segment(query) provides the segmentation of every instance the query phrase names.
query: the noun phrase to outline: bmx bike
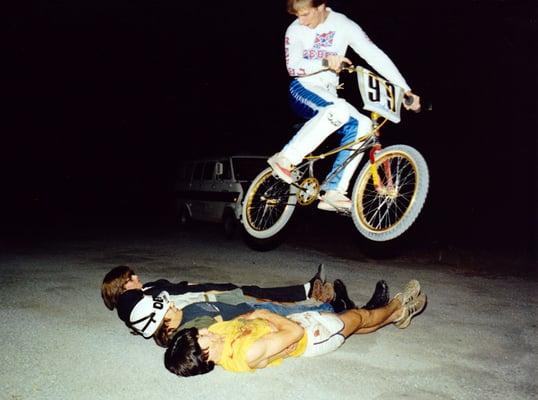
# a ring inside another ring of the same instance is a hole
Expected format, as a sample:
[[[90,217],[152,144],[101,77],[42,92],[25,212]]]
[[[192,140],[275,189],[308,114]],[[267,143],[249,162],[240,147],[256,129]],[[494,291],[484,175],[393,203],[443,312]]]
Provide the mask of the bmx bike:
[[[350,209],[340,208],[328,202],[340,214],[351,217],[357,230],[368,239],[379,242],[394,239],[406,231],[417,218],[426,200],[429,184],[429,174],[427,164],[422,155],[411,146],[398,144],[383,148],[380,143],[381,127],[388,121],[399,123],[401,104],[406,100],[403,89],[385,80],[364,68],[351,66],[343,68],[348,72],[356,72],[361,96],[366,110],[371,111],[372,131],[353,141],[319,155],[309,155],[291,172],[295,183],[289,184],[276,177],[270,167],[260,172],[252,182],[244,198],[242,209],[242,223],[248,236],[261,243],[275,239],[287,225],[297,206],[307,206],[320,199],[323,185],[340,172],[356,157],[362,153],[368,153],[368,160],[361,169],[353,185]],[[321,184],[315,176],[314,166],[316,162],[336,154],[343,150],[350,150],[349,155],[340,167],[327,176]]]

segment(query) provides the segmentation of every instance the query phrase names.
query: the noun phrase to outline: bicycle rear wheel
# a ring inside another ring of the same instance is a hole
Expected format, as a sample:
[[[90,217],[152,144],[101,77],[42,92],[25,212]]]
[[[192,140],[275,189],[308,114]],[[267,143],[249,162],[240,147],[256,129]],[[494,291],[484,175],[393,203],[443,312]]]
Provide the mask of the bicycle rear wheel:
[[[296,194],[298,189],[273,176],[271,167],[263,171],[254,179],[245,196],[242,209],[242,222],[247,233],[251,236],[258,239],[267,239],[275,236],[284,228],[294,212],[297,200]]]
[[[421,154],[414,148],[404,145],[393,145],[379,152],[376,156],[375,168],[379,176],[381,185],[376,189],[373,180],[371,163],[367,163],[362,169],[354,185],[352,197],[352,217],[357,230],[367,238],[374,241],[386,241],[396,238],[406,231],[415,221],[423,206],[427,195],[429,183],[429,174],[427,165]]]

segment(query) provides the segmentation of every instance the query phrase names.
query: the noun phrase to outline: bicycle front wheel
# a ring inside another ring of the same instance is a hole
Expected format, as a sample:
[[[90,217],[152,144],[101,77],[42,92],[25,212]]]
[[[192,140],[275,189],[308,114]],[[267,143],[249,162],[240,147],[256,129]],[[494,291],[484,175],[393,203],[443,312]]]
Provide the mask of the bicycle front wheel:
[[[376,160],[374,166],[368,163],[363,167],[354,185],[352,197],[352,217],[357,230],[367,238],[374,241],[385,241],[393,239],[401,235],[411,226],[418,216],[424,204],[427,195],[429,184],[429,174],[427,165],[422,155],[414,148],[404,145],[390,146],[376,154]],[[379,182],[374,183],[373,167],[379,178]]]
[[[258,239],[266,239],[271,238],[278,234],[284,228],[291,217],[295,209],[297,200],[296,194],[298,189],[273,176],[271,167],[263,171],[254,179],[245,196],[242,209],[242,222],[247,233],[251,236]]]

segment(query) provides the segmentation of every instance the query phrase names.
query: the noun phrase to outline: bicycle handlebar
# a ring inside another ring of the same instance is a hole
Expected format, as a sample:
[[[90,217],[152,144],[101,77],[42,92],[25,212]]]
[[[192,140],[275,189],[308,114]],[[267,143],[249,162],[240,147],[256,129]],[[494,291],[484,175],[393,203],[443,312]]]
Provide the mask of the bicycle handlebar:
[[[403,100],[404,104],[408,106],[412,104],[414,100],[413,101],[413,97],[408,95],[404,94],[404,98]],[[421,107],[419,107],[419,108],[415,110],[410,110],[413,111],[414,113],[418,113],[421,112]]]
[[[350,73],[356,72],[357,69],[358,68],[345,62],[340,63],[340,70],[344,70]],[[404,95],[403,101],[405,105],[410,106],[413,102],[413,98],[412,96]],[[327,59],[323,59],[322,62],[322,66],[328,69],[329,64]],[[412,110],[413,112],[418,113],[422,110],[420,108],[416,110]]]
[[[413,102],[413,98],[411,96],[405,95],[404,96],[404,103],[407,105],[411,105]]]

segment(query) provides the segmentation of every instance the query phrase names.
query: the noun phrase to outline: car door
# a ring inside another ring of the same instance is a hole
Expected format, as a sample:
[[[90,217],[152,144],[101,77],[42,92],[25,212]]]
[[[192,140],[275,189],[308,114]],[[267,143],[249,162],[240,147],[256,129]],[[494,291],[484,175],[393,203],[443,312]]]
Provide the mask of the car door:
[[[234,195],[232,175],[231,158],[223,158],[218,161],[220,164],[220,168],[216,168],[215,179],[215,190],[217,195],[215,197],[215,215],[219,221],[223,219],[224,212],[226,208],[233,208],[233,204],[235,200]]]
[[[205,165],[205,161],[198,161],[194,163],[193,175],[191,183],[190,192],[191,210],[192,218],[197,219],[204,219],[205,211],[205,203],[203,197],[203,176]]]
[[[216,200],[216,196],[218,196],[218,190],[215,178],[215,170],[216,160],[209,160],[205,162],[202,181],[201,182],[201,201],[203,204],[203,215],[202,219],[209,221],[214,221],[218,220],[218,215]]]

